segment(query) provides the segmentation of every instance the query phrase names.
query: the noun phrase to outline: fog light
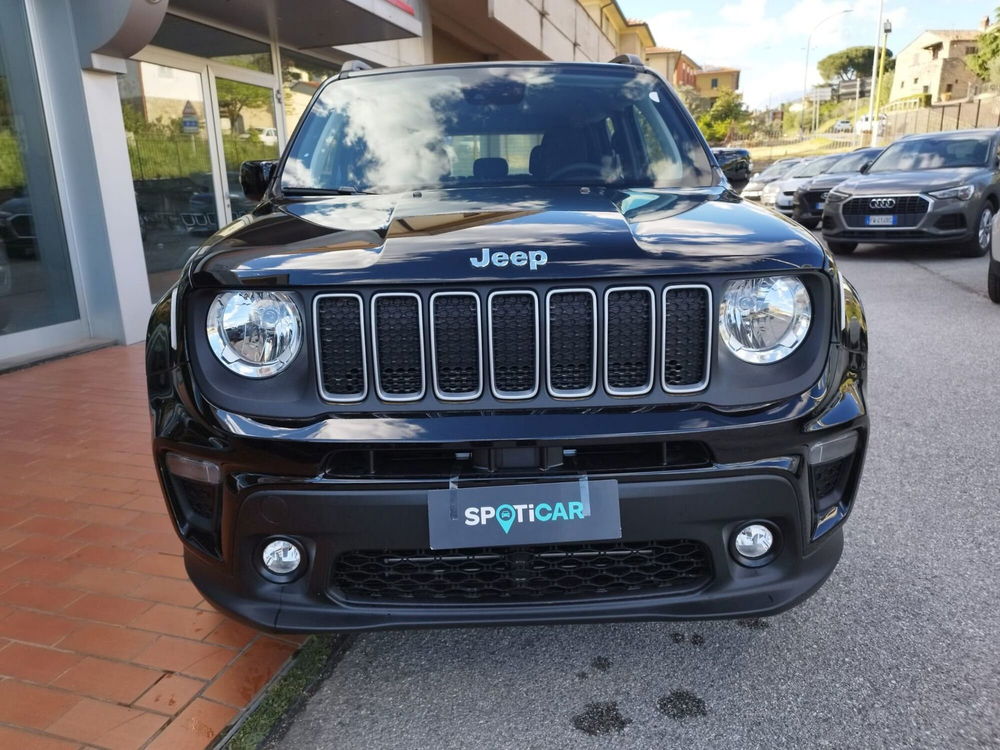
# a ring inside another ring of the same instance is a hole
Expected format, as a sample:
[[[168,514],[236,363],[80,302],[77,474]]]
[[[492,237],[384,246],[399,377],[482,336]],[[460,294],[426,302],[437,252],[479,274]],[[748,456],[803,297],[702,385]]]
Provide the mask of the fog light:
[[[773,546],[774,536],[770,529],[761,524],[751,524],[742,528],[737,534],[734,540],[734,546],[737,553],[749,559],[757,559],[767,554]]]
[[[281,539],[273,541],[267,544],[262,552],[263,563],[266,569],[275,575],[287,575],[295,571],[300,566],[302,555],[300,549],[290,541]]]

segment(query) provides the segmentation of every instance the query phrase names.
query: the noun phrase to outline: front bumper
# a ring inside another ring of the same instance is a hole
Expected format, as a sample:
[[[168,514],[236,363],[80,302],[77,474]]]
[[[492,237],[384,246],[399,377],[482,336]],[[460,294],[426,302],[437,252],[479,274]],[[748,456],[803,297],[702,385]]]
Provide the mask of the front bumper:
[[[906,214],[898,216],[899,225],[890,227],[869,227],[864,225],[864,216],[856,214],[848,218],[842,211],[846,201],[827,203],[822,215],[822,232],[827,240],[846,242],[865,242],[883,244],[921,244],[963,243],[975,237],[979,210],[982,204],[981,200],[960,201],[953,199],[940,200],[924,194],[919,195],[928,203],[926,212],[918,215]],[[867,200],[880,197],[874,196],[851,196]]]
[[[851,510],[863,466],[868,424],[863,388],[866,364],[863,319],[853,319],[845,343],[832,345],[823,375],[811,389],[786,400],[735,413],[699,407],[587,412],[566,410],[525,414],[372,416],[277,424],[229,413],[205,401],[186,365],[150,370],[149,383],[154,426],[154,452],[171,515],[184,544],[189,577],[209,601],[255,627],[289,633],[419,626],[735,617],[775,614],[809,596],[835,568],[843,543],[841,525]],[[692,540],[705,548],[712,574],[695,589],[648,589],[535,601],[384,601],[345,594],[334,582],[338,556],[356,550],[427,550],[427,490],[448,488],[450,480],[464,486],[567,480],[559,469],[485,474],[455,469],[440,476],[371,474],[352,477],[331,469],[334,450],[390,451],[416,448],[461,453],[487,449],[525,448],[570,451],[592,444],[640,444],[664,441],[701,446],[708,460],[699,465],[637,470],[596,469],[590,477],[619,481],[622,542]],[[212,497],[212,523],[200,527],[185,517],[193,503],[178,500],[177,480],[164,460],[168,452],[216,464],[221,475]],[[780,542],[774,559],[760,568],[737,563],[728,545],[736,529],[749,521],[765,521],[777,531]],[[293,581],[269,579],[258,563],[262,544],[271,536],[291,537],[306,550],[306,571]],[[835,497],[817,508],[815,469],[829,460],[824,448],[849,435],[852,445]],[[150,363],[165,339],[151,336]]]

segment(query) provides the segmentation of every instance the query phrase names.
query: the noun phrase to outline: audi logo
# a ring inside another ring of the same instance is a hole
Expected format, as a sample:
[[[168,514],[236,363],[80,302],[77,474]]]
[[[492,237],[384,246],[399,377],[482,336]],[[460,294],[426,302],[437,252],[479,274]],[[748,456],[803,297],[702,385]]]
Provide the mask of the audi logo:
[[[891,209],[895,207],[897,201],[893,198],[874,198],[869,201],[869,207],[875,209]]]

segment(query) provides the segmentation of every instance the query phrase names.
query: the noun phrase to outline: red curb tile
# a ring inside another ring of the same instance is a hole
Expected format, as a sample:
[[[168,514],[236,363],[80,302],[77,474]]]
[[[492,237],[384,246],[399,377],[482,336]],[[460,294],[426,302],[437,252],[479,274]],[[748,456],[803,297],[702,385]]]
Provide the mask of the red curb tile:
[[[138,600],[100,594],[86,594],[65,608],[64,613],[71,616],[105,623],[125,625],[131,622],[152,606],[149,602]]]
[[[81,697],[41,687],[34,686],[14,680],[0,681],[0,722],[33,729],[45,729],[79,702]]]
[[[241,708],[247,705],[253,698],[269,681],[285,662],[296,651],[294,646],[267,638],[261,637],[206,689],[204,697]]]
[[[147,553],[130,564],[129,568],[134,571],[156,575],[188,580],[188,578],[182,557],[178,555],[169,555],[157,553]]]
[[[235,709],[203,699],[197,699],[182,712],[149,746],[149,750],[203,750],[233,719],[237,713]]]
[[[179,672],[206,679],[214,678],[236,655],[234,651],[202,642],[165,635],[157,636],[147,633],[156,639],[130,659],[135,662],[168,671]]]
[[[81,661],[80,656],[62,651],[19,643],[11,643],[0,651],[0,675],[6,676],[38,683],[49,683]]]
[[[61,538],[40,534],[31,534],[7,548],[8,552],[26,557],[59,560],[79,550],[83,543],[71,539]],[[21,527],[14,528],[15,532]]]
[[[67,562],[42,559],[25,559],[21,556],[20,560],[4,570],[4,577],[13,580],[39,581],[41,582],[56,583],[64,581],[79,568]]]
[[[140,551],[125,548],[94,545],[87,545],[67,557],[64,561],[69,562],[102,567],[117,568],[132,568],[131,563],[138,559]]]
[[[205,682],[175,674],[168,674],[163,677],[135,702],[133,706],[171,715],[178,714],[205,686]]]
[[[133,661],[135,657],[153,644],[157,636],[149,632],[101,624],[83,624],[80,628],[69,634],[57,644],[60,649],[126,661]]]
[[[138,588],[131,594],[135,597],[185,607],[194,608],[202,599],[201,593],[188,581],[170,578],[149,576],[144,577]]]
[[[85,524],[81,521],[69,519],[62,519],[50,516],[42,516],[36,515],[18,525],[16,530],[58,537],[66,536],[82,528]]]
[[[161,672],[123,663],[87,656],[52,682],[53,686],[67,690],[123,704],[130,704],[163,676]]]
[[[85,698],[46,728],[50,733],[113,750],[135,750],[143,746],[166,722],[168,718],[157,714]]]
[[[241,650],[259,636],[259,632],[233,620],[226,618],[217,628],[204,638],[205,642],[226,646]]]
[[[223,615],[213,612],[162,604],[155,604],[131,623],[134,627],[158,632],[169,635],[176,635],[193,639],[202,639],[207,635],[225,619]]]
[[[81,626],[80,622],[57,615],[37,613],[24,610],[14,610],[0,621],[0,635],[13,640],[19,640],[44,645],[53,645]]]
[[[6,604],[51,612],[58,611],[82,596],[84,592],[68,588],[63,588],[37,583],[19,583],[0,594],[0,601]]]
[[[8,748],[20,750],[74,750],[79,747],[79,743],[66,741],[5,727],[0,726],[0,748]]]
[[[94,593],[122,596],[128,596],[146,582],[147,577],[141,574],[124,571],[120,569],[84,566],[78,572],[66,579],[64,585]]]

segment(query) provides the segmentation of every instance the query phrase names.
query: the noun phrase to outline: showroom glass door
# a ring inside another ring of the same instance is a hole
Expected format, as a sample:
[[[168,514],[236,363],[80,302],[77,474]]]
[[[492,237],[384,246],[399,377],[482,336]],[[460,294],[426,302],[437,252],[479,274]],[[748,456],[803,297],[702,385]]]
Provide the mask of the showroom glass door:
[[[225,181],[223,200],[224,224],[243,215],[252,209],[256,202],[245,198],[238,178],[241,163],[249,160],[272,160],[278,158],[283,139],[280,135],[275,110],[278,95],[273,85],[261,85],[259,77],[243,74],[238,81],[233,75],[216,75],[216,65],[210,65],[213,78],[219,144]]]
[[[194,70],[147,60],[128,60],[126,74],[119,77],[119,89],[151,298],[154,302],[176,281],[180,269],[203,240],[218,228],[220,209],[216,150],[207,72],[204,65]]]

